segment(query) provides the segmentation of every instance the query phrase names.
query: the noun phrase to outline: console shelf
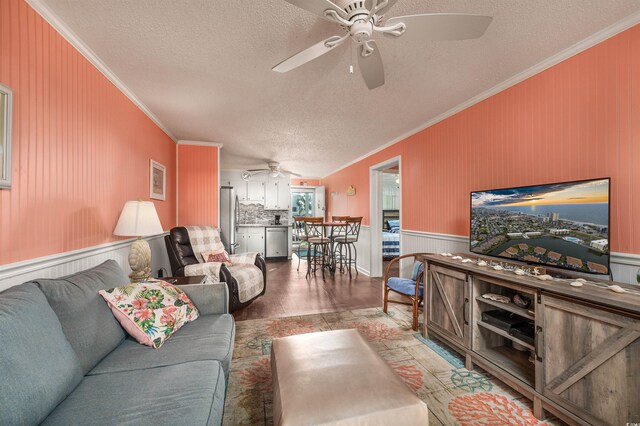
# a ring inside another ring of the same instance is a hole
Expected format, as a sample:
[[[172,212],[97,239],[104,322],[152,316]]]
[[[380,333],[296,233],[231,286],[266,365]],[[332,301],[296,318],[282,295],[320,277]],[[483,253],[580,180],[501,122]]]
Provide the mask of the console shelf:
[[[534,313],[526,309],[519,307],[512,303],[505,303],[494,301],[490,299],[483,298],[482,296],[477,296],[475,299],[478,301],[495,307],[521,316],[528,319],[534,320],[535,318]]]
[[[493,348],[488,348],[478,351],[479,354],[499,366],[503,369],[533,388],[534,384],[535,372],[534,365],[529,359],[529,352],[522,352],[508,346],[501,346]]]
[[[508,339],[533,351],[535,351],[535,347],[531,344],[521,340],[511,335],[507,332],[497,327],[487,323],[483,321],[478,321],[476,324],[490,331]],[[515,351],[518,352],[520,351]]]

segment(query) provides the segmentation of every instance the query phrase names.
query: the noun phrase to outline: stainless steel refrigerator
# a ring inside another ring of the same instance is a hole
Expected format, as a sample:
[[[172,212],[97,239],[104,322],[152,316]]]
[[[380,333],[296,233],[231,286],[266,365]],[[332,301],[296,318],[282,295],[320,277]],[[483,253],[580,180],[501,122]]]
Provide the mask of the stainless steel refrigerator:
[[[222,186],[220,189],[220,219],[221,239],[228,253],[235,254],[238,246],[237,241],[237,229],[239,210],[239,202],[234,188],[230,186]]]

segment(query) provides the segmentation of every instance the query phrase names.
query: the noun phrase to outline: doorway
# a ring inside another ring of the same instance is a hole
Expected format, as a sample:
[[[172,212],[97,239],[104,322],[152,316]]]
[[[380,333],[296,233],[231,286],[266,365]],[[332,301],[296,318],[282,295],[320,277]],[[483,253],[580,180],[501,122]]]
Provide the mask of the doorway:
[[[401,157],[399,156],[370,167],[370,216],[371,238],[371,255],[370,272],[372,277],[380,277],[384,275],[386,266],[391,259],[400,255],[401,251],[401,184],[402,180],[401,171]]]

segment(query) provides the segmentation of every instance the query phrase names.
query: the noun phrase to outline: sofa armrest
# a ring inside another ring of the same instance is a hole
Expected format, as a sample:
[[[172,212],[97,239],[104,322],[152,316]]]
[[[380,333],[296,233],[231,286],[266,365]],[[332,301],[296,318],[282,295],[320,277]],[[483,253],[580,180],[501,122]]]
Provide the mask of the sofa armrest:
[[[201,315],[229,313],[229,292],[226,283],[217,283],[215,284],[197,284],[183,285],[179,286],[180,290],[184,291],[198,309]]]

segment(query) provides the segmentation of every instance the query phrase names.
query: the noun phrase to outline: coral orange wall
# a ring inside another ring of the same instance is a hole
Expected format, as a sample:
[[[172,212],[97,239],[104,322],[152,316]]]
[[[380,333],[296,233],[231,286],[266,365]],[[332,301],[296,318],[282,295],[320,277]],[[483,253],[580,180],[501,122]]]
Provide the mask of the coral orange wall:
[[[309,186],[320,186],[321,184],[321,180],[319,179],[297,178],[291,178],[291,186],[300,186],[304,185]]]
[[[218,171],[219,147],[213,146],[178,145],[178,221],[180,226],[195,225],[205,225],[218,226],[218,206],[219,192]]]
[[[328,194],[338,191],[338,196],[327,196],[329,214],[369,215],[369,167],[400,154],[402,158],[402,229],[468,236],[469,210],[469,191],[477,190],[611,176],[611,239],[612,251],[640,254],[640,26],[636,26],[520,83],[322,180]],[[357,196],[347,198],[344,193],[349,184],[357,188]]]
[[[0,265],[101,244],[116,240],[112,233],[125,200],[149,199],[149,164],[151,158],[167,166],[167,201],[154,201],[163,227],[169,230],[175,223],[175,143],[92,65],[39,16],[24,0],[1,0],[0,5],[0,82],[12,88],[14,93],[13,130],[12,189],[0,191]]]

